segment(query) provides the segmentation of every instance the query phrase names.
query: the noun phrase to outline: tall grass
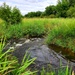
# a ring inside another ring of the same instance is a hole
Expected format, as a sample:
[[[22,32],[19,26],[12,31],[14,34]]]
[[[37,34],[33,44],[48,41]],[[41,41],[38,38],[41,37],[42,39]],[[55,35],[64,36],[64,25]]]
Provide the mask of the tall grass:
[[[74,46],[75,40],[75,19],[64,19],[66,20],[62,20],[60,24],[60,25],[55,26],[51,31],[49,31],[47,38],[47,42],[48,46],[50,44],[55,44],[59,46],[65,47],[71,49],[73,51],[75,51],[75,44]]]
[[[46,18],[42,19],[38,18],[40,19],[34,18],[36,19],[32,18],[34,19],[23,19],[21,23],[18,25],[12,25],[6,28],[4,21],[0,20],[0,39],[1,37],[1,36],[6,35],[7,39],[10,38],[18,38],[26,36],[33,37],[37,37],[45,35],[47,35],[46,41],[48,45],[53,44],[54,44],[64,47],[72,49],[72,51],[74,51],[75,53],[75,44],[74,46],[75,42],[75,19],[56,19],[58,18],[54,19],[48,19]],[[10,60],[8,59],[12,56],[9,53],[13,51],[9,50],[5,51],[7,52],[3,52],[3,50],[5,42],[1,41],[0,44],[0,73],[1,75],[5,75],[7,74],[12,75],[8,72],[12,72],[13,75],[30,75],[36,72],[32,72],[27,68],[31,65],[29,64],[32,64],[35,59],[36,58],[32,59],[29,60],[29,56],[26,60],[26,55],[24,58],[21,65],[17,66],[17,68],[15,68],[15,63],[18,61],[14,59],[12,60],[11,58]],[[68,65],[65,70],[60,69],[58,72],[58,75],[72,75],[69,72]],[[43,73],[47,71],[43,70],[42,72],[41,70],[41,75],[45,74],[46,75],[55,75],[55,72],[52,71],[52,72]]]
[[[1,40],[0,45],[0,75],[6,75],[10,73],[12,70],[13,72],[13,70],[16,66],[15,65],[17,62],[18,61],[12,58],[14,58],[13,55],[11,59],[11,54],[9,54],[13,51],[12,50],[8,50],[5,52],[3,52],[3,49],[5,45],[5,41]]]
[[[3,40],[1,40],[0,45],[0,75],[12,75],[10,74],[15,75],[30,75],[36,72],[37,71],[32,72],[27,68],[34,62],[36,58],[30,59],[29,55],[26,53],[23,59],[21,64],[19,64],[17,59],[15,59],[15,57],[11,55],[11,52],[14,50],[10,50],[10,49],[4,52],[3,51],[5,45],[5,41]],[[28,56],[27,57],[27,55],[28,55]]]
[[[1,19],[0,20],[0,39],[2,35],[3,36],[5,33],[6,26],[4,21]]]
[[[55,19],[51,18],[53,19],[41,18],[34,18],[32,19],[23,19],[21,23],[17,25],[12,25],[7,27],[9,28],[5,28],[4,23],[5,22],[1,22],[0,26],[1,25],[3,27],[0,27],[0,38],[2,35],[6,35],[7,39],[12,38],[19,38],[27,36],[30,37],[42,37],[48,35],[47,38],[47,44],[54,44],[64,47],[72,49],[74,52],[75,50],[74,44],[75,42],[75,38],[74,40],[75,36],[75,20],[74,18],[70,19],[69,18],[65,19],[61,18],[60,19],[56,18]]]

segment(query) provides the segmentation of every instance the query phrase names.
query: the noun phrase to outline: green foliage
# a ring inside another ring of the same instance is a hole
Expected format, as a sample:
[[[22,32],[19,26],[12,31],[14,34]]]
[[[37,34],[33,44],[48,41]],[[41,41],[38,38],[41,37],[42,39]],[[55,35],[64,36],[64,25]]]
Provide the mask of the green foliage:
[[[72,70],[73,69],[69,68],[68,64],[67,66],[60,66],[60,68],[55,69],[52,71],[53,70],[48,70],[48,71],[43,67],[41,71],[40,70],[40,75],[72,75]],[[39,74],[35,74],[33,75],[37,75]]]
[[[75,0],[69,0],[69,6],[75,6]]]
[[[4,21],[1,19],[0,20],[0,39],[2,35],[3,36],[5,33],[6,26]]]
[[[70,7],[68,11],[67,12],[67,16],[71,18],[74,17],[75,17],[75,5],[74,7]]]
[[[59,0],[57,6],[56,4],[57,13],[57,17],[67,17],[66,13],[69,7],[69,4],[67,0]]]
[[[6,30],[6,34],[5,34],[7,38],[7,39],[14,38],[19,38],[23,36],[23,32],[21,24],[17,24],[19,25],[13,25],[9,26]]]
[[[29,54],[27,57],[27,52],[25,55],[23,59],[21,64],[19,66],[17,59],[15,59],[15,57],[11,55],[11,52],[14,50],[10,50],[10,49],[4,52],[3,51],[5,44],[5,40],[2,40],[1,38],[0,47],[0,75],[12,75],[10,74],[15,75],[30,75],[36,72],[37,71],[32,72],[27,68],[34,62],[36,58],[30,59],[30,58]],[[17,64],[17,65],[16,66],[16,64]]]
[[[29,12],[29,13],[24,16],[30,18],[36,17],[40,17],[42,13],[41,11],[38,11],[34,12]]]
[[[18,67],[13,71],[13,75],[30,75],[37,72],[38,71],[31,72],[28,68],[35,60],[37,58],[30,59],[30,55],[27,54],[27,51],[24,57],[20,66]],[[28,55],[28,56],[27,57],[27,55]]]
[[[34,21],[30,20],[29,21],[25,22],[27,21],[23,22],[22,30],[25,32],[22,32],[26,35],[30,35],[29,36],[33,37],[37,36],[35,37],[42,36],[44,34],[45,30],[44,25],[39,21],[41,20],[32,20]]]
[[[3,3],[2,7],[1,5],[0,8],[0,18],[1,18],[6,21],[6,22],[8,25],[15,24],[21,22],[21,14],[18,8],[14,7],[13,9],[8,5],[5,4],[7,3]]]
[[[8,50],[5,52],[3,52],[3,51],[5,44],[5,40],[2,40],[1,38],[0,47],[0,74],[2,75],[6,75],[13,71],[14,68],[16,68],[15,63],[16,65],[17,61],[18,60],[14,59],[13,55],[12,58],[10,58],[11,56],[12,55],[8,54],[12,52],[12,50]]]
[[[46,16],[48,16],[52,14],[54,14],[55,16],[56,12],[56,6],[52,5],[49,6],[45,8],[46,10],[45,9]]]
[[[71,49],[73,50],[71,51],[75,51],[74,43],[75,37],[75,27],[74,22],[75,20],[74,19],[70,20],[67,20],[67,19],[63,21],[62,20],[59,26],[55,26],[49,33],[47,39],[47,43],[50,44],[55,44],[59,46],[65,47]],[[73,21],[72,22],[72,20],[73,20]]]
[[[19,9],[15,7],[14,7],[12,11],[11,17],[12,21],[11,19],[11,24],[17,24],[21,22],[21,14]]]

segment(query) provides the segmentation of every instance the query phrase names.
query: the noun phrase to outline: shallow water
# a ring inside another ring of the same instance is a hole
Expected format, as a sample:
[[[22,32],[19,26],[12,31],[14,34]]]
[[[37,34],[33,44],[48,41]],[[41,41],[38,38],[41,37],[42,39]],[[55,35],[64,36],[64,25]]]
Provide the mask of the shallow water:
[[[73,52],[71,52],[73,51],[67,48],[62,48],[61,46],[57,46],[57,45],[52,44],[48,46],[50,47],[49,48],[60,54],[62,54],[62,56],[70,60],[75,62],[75,53]]]

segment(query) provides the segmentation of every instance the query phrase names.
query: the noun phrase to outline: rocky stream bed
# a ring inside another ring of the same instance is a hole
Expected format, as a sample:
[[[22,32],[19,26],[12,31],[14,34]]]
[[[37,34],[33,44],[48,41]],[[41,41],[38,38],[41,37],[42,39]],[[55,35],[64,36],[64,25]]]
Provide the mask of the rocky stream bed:
[[[18,40],[14,39],[10,40],[7,44],[5,48],[5,50],[10,49],[8,48],[13,49],[15,49],[13,53],[13,55],[17,57],[19,61],[20,64],[26,51],[28,51],[28,52],[31,56],[31,58],[37,57],[36,61],[35,59],[35,64],[32,66],[30,67],[37,69],[41,69],[44,65],[45,68],[49,67],[46,65],[50,64],[52,67],[53,68],[59,68],[60,66],[60,61],[62,61],[62,66],[66,66],[67,65],[72,66],[73,70],[75,70],[75,62],[70,61],[69,60],[63,57],[62,57],[61,53],[57,53],[53,50],[49,48],[48,47],[45,43],[44,40],[44,38],[32,38],[28,39],[24,38],[22,38]],[[69,62],[68,64],[68,60]]]

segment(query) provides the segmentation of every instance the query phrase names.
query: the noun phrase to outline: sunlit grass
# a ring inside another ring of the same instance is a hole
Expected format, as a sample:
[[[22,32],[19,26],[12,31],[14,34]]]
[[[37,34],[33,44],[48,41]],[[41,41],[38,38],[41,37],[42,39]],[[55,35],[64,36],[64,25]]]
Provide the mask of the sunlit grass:
[[[48,46],[49,44],[53,44],[64,47],[71,49],[73,50],[71,51],[75,51],[75,44],[74,46],[75,40],[75,19],[66,19],[62,20],[59,24],[61,25],[57,25],[50,31],[49,32],[47,38],[47,42]]]

